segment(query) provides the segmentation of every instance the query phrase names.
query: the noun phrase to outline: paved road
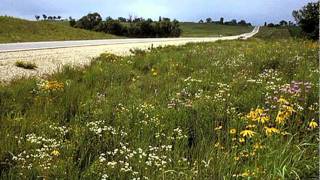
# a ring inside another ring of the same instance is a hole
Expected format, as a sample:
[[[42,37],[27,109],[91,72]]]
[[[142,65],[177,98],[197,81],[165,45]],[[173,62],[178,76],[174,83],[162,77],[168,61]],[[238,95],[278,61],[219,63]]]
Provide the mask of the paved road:
[[[94,46],[109,45],[130,44],[143,43],[157,43],[186,42],[184,43],[191,42],[211,42],[219,40],[231,40],[240,38],[245,39],[249,38],[255,35],[259,31],[259,27],[255,27],[252,32],[234,36],[216,37],[210,37],[188,38],[150,38],[128,39],[116,39],[94,40],[88,40],[66,41],[60,41],[38,42],[12,43],[0,44],[0,53],[3,52],[25,51],[29,50],[50,49],[64,48],[73,47]]]
[[[161,38],[123,39],[101,40],[68,41],[42,42],[14,43],[0,44],[0,82],[9,82],[15,78],[35,76],[44,76],[48,74],[51,74],[59,70],[66,65],[77,66],[82,67],[91,63],[92,59],[98,56],[102,53],[107,52],[123,56],[130,55],[130,50],[136,48],[145,50],[152,46],[155,47],[171,45],[181,45],[192,42],[212,42],[220,40],[246,39],[255,35],[259,31],[259,27],[257,27],[251,32],[236,36],[218,37],[196,38]],[[14,64],[18,61],[30,62],[36,64],[37,68],[34,70],[29,70],[18,67]]]

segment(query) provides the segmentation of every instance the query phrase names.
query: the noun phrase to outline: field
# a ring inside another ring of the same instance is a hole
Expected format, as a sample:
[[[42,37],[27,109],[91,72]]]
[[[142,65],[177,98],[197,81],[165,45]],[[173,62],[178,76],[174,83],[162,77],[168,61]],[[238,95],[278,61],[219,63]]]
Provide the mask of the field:
[[[118,37],[113,35],[80,29],[76,29],[69,26],[68,24],[59,22],[40,21],[36,22],[37,21],[31,21],[9,17],[0,16],[0,43],[20,42],[41,41],[64,40],[74,40],[97,39],[108,39]]]
[[[183,22],[185,23],[180,23],[180,26],[182,30],[182,37],[200,37],[221,36],[219,35],[226,36],[237,35],[250,32],[253,30],[253,26],[237,26],[227,25],[209,24],[205,23],[201,24],[197,23],[193,23]]]
[[[289,179],[318,177],[318,97],[318,81],[319,75],[318,64],[318,44],[310,41],[288,39],[276,40],[265,40],[257,38],[246,41],[222,41],[214,43],[189,44],[178,47],[153,48],[151,52],[137,51],[131,57],[120,57],[105,53],[93,61],[91,65],[83,69],[74,69],[67,67],[62,71],[45,79],[27,79],[17,80],[8,85],[0,86],[0,145],[0,179],[174,179]],[[263,30],[261,37],[270,32]]]

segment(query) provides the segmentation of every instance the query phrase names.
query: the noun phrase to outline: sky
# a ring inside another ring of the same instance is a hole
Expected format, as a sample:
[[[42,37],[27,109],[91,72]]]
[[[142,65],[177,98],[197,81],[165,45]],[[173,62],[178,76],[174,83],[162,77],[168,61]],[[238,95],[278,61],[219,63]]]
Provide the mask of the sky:
[[[281,20],[293,21],[292,16],[292,11],[300,8],[309,2],[314,2],[317,0],[0,0],[0,15],[6,15],[29,19],[34,19],[34,15],[40,15],[44,14],[54,16],[61,16],[65,18],[71,16],[75,18],[79,18],[90,12],[99,12],[104,18],[110,16],[114,18],[120,17],[127,17],[130,15],[139,17],[150,18],[157,20],[159,16],[178,19],[180,21],[198,21],[201,19],[205,20],[208,16],[217,21],[221,16],[226,20],[236,19],[239,20],[243,19],[256,25],[262,24],[265,22],[271,23],[269,22],[277,23]]]

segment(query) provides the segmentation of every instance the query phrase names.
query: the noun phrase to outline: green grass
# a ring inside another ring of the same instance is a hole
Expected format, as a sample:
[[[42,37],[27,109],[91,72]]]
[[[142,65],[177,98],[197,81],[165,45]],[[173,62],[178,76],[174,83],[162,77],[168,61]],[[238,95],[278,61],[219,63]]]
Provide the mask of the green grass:
[[[289,28],[283,27],[260,27],[260,31],[259,32],[255,37],[266,40],[275,39],[291,39],[292,37],[288,29]]]
[[[147,54],[137,50],[137,55],[123,58],[104,53],[85,69],[74,69],[66,67],[62,72],[53,75],[46,80],[28,79],[18,80],[0,88],[0,145],[0,179],[100,179],[107,176],[111,179],[131,179],[135,178],[148,179],[236,179],[304,179],[318,176],[318,130],[308,126],[312,119],[318,120],[318,79],[319,75],[318,48],[317,43],[299,40],[267,40],[254,39],[247,41],[224,41],[213,43],[189,44],[179,47],[170,47],[154,49]],[[247,117],[247,113],[258,108],[261,114],[254,119]],[[253,137],[245,137],[240,133],[246,129],[250,129],[255,133]],[[276,119],[278,113],[285,113],[284,124],[279,124]],[[277,132],[267,136],[264,127],[275,127]],[[235,135],[230,133],[230,129],[236,129]],[[277,101],[281,97],[287,101]],[[293,87],[290,91],[285,87]],[[269,119],[266,123],[260,122]]]
[[[213,36],[213,37],[222,35],[223,36],[239,35],[239,34],[251,32],[253,29],[253,27],[247,26],[233,26],[229,25],[209,24],[205,23],[199,24],[200,23],[183,22],[185,23],[180,23],[180,26],[182,30],[183,31],[181,36],[184,37],[209,37]]]
[[[0,16],[0,43],[20,42],[39,41],[43,41],[66,40],[74,40],[97,39],[101,39],[120,38],[113,35],[80,29],[72,28],[68,24],[60,22],[40,21],[31,21],[15,18],[10,17]]]

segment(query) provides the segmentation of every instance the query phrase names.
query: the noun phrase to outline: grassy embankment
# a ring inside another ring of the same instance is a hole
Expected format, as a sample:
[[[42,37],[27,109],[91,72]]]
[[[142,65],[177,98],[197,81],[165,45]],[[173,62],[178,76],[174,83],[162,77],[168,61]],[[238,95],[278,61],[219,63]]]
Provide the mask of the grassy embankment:
[[[37,21],[30,21],[16,18],[0,16],[0,43],[19,42],[47,41],[60,40],[74,40],[97,39],[105,39],[116,38],[118,37],[113,35],[91,31],[81,29],[71,28],[68,24],[59,22],[41,21],[35,22]]]
[[[66,179],[109,179],[230,179],[234,178],[287,179],[318,177],[318,130],[316,126],[318,115],[318,44],[307,41],[287,39],[281,40],[269,40],[253,39],[248,41],[226,41],[213,43],[191,44],[179,47],[170,47],[155,49],[148,53],[123,58],[104,54],[84,70],[67,68],[46,80],[18,80],[7,86],[0,87],[0,145],[0,153],[1,179],[61,178]],[[260,36],[264,37],[270,32],[262,31]]]
[[[80,29],[73,28],[69,26],[68,22],[40,21],[30,21],[16,18],[0,16],[0,43],[21,42],[45,41],[64,40],[75,40],[98,39],[123,38],[118,36]],[[225,36],[230,35],[235,35],[252,31],[252,27],[240,26],[233,26],[219,25],[209,24],[185,23],[181,23],[181,28],[183,32],[181,37],[196,37],[217,36],[221,35]]]
[[[201,23],[203,24],[195,23],[190,23],[186,22],[184,23],[180,23],[180,26],[183,31],[181,36],[184,37],[207,37],[214,36],[212,37],[223,35],[221,36],[226,36],[237,35],[250,32],[254,29],[250,26],[241,26],[223,25],[213,24]]]

